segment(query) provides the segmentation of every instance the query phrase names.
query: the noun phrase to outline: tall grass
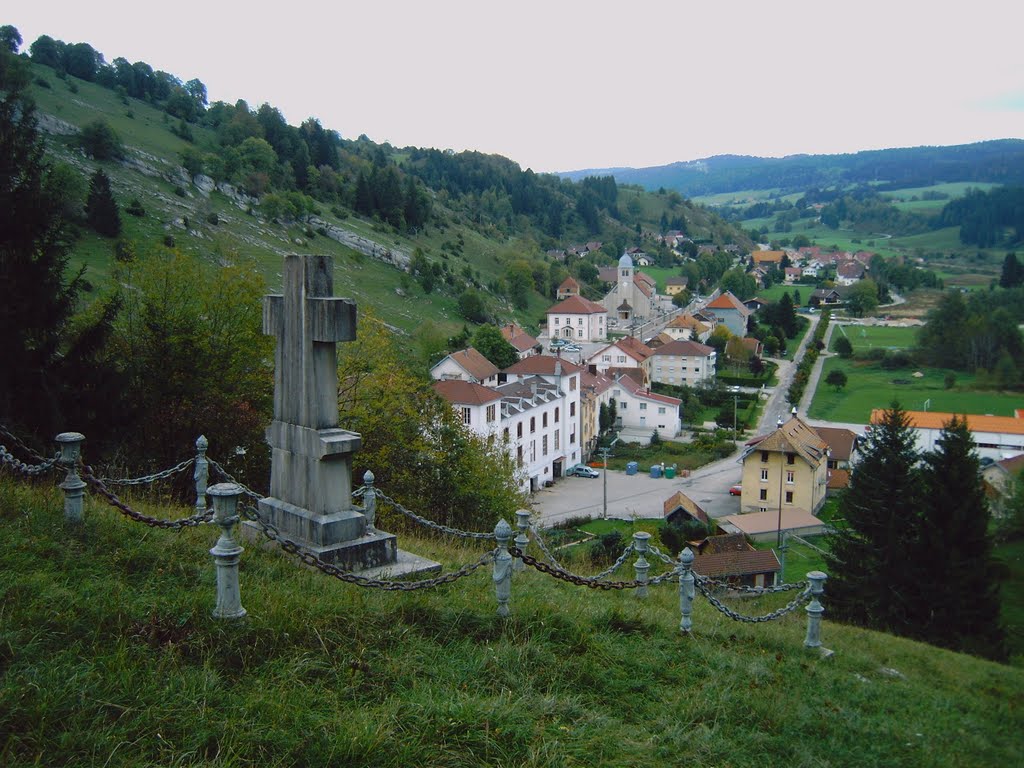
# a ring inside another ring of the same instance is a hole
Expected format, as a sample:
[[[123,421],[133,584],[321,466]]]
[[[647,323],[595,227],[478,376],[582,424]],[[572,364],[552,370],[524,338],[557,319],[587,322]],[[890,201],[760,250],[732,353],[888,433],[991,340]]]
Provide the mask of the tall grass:
[[[698,600],[693,637],[679,635],[677,594],[664,586],[640,602],[630,592],[594,593],[528,571],[514,577],[512,618],[497,619],[490,578],[482,572],[436,591],[406,594],[366,591],[328,579],[251,540],[241,560],[242,600],[250,616],[234,623],[213,620],[214,574],[208,550],[217,535],[209,526],[174,533],[137,526],[90,497],[80,527],[63,524],[59,493],[0,479],[0,765],[193,766],[368,765],[484,766],[847,765],[908,766],[1014,765],[1024,749],[1024,671],[825,621],[824,640],[837,654],[827,661],[802,649],[803,617],[755,626],[732,623]],[[477,549],[403,537],[401,544],[452,566],[476,558]],[[738,602],[738,609],[755,614],[775,605]]]

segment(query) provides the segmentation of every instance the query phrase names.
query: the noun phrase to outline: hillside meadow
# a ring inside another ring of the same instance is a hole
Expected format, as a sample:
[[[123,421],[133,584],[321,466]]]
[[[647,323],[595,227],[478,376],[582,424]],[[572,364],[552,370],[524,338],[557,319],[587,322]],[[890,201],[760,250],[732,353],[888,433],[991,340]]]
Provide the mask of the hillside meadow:
[[[434,591],[382,594],[330,580],[253,540],[244,541],[240,594],[249,616],[231,623],[211,619],[215,579],[209,549],[218,534],[208,526],[177,533],[138,526],[89,496],[80,527],[63,523],[60,494],[48,483],[34,488],[0,475],[0,761],[3,765],[208,766],[358,765],[363,766],[659,766],[684,764],[746,766],[1009,766],[1024,750],[1024,671],[825,620],[822,640],[836,655],[827,659],[803,648],[803,613],[766,625],[734,624],[698,598],[692,636],[681,636],[675,587],[654,588],[644,602],[628,591],[592,592],[528,571],[514,577],[511,618],[496,618],[493,586],[485,570]],[[478,559],[478,548],[402,535],[400,545],[453,566]],[[763,613],[771,601],[729,601],[743,613]],[[189,514],[136,502],[141,511],[158,516]]]

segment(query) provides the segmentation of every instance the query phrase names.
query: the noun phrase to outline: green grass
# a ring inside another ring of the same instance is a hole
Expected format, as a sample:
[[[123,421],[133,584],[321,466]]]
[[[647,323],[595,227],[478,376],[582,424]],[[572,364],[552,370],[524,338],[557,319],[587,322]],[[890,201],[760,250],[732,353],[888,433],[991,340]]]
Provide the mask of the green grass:
[[[832,333],[830,347],[834,351],[837,340],[845,335],[850,341],[856,354],[862,353],[874,348],[881,348],[889,350],[900,349],[908,349],[914,346],[918,329],[913,327],[877,326],[849,326],[838,324]]]
[[[873,409],[886,407],[895,399],[906,410],[924,410],[925,400],[930,400],[928,410],[938,412],[1011,416],[1020,403],[1020,394],[972,389],[975,377],[955,371],[956,385],[951,389],[946,389],[944,383],[946,369],[914,368],[891,371],[883,370],[879,364],[830,357],[825,360],[820,380],[808,413],[811,418],[832,421],[866,424]],[[823,383],[831,370],[842,370],[848,378],[847,386],[838,392]],[[921,379],[911,376],[917,369],[926,374]]]
[[[994,553],[996,558],[1005,568],[1005,577],[1001,585],[1002,619],[1005,629],[1012,663],[1017,666],[1024,666],[1024,539],[1018,539],[1014,541],[1003,543],[996,547]]]
[[[799,291],[801,299],[800,305],[806,305],[811,295],[815,289],[815,285],[797,284],[777,284],[764,289],[758,290],[757,297],[769,302],[778,302],[785,293],[789,293],[792,299],[795,291]]]
[[[732,623],[698,598],[692,637],[679,634],[678,595],[673,587],[654,588],[645,602],[628,592],[588,591],[528,570],[514,578],[510,619],[496,618],[493,587],[485,571],[438,590],[407,593],[369,591],[330,580],[251,540],[241,558],[241,598],[250,615],[236,623],[213,620],[214,570],[208,550],[218,534],[208,526],[176,533],[137,526],[90,498],[81,527],[65,526],[55,490],[33,491],[0,478],[0,669],[0,763],[5,765],[192,766],[318,765],[403,766],[662,766],[675,764],[749,766],[1010,766],[1024,750],[1024,671],[825,620],[822,639],[837,655],[825,661],[802,648],[804,612],[764,626]],[[478,550],[403,536],[401,545],[453,565],[476,559]],[[733,603],[743,613],[761,613],[785,597]],[[898,669],[902,677],[887,677],[881,668]]]

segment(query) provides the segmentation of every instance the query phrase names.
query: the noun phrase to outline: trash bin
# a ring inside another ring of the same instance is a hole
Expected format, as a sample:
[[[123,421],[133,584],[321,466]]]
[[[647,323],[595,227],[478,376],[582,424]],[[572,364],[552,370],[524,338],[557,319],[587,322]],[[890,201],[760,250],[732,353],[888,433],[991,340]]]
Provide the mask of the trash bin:
[[[665,478],[669,479],[673,479],[676,474],[676,467],[670,466],[665,468],[664,474]]]
[[[661,465],[652,465],[650,468],[650,478],[661,478]]]
[[[632,461],[627,463],[626,470],[626,475],[636,475],[638,472],[638,462]]]

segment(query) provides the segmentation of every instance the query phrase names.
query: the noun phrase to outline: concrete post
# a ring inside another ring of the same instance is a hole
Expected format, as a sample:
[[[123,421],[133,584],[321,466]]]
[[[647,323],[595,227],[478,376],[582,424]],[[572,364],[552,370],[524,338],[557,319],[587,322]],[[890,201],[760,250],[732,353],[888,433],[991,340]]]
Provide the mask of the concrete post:
[[[248,612],[241,606],[238,572],[240,556],[244,550],[233,538],[233,528],[238,522],[237,504],[243,489],[235,483],[220,483],[208,488],[207,493],[212,497],[215,514],[215,523],[222,528],[222,532],[214,547],[210,551],[214,558],[217,570],[217,599],[216,606],[212,614],[214,618],[233,619],[244,617]]]
[[[203,434],[195,442],[197,452],[193,477],[196,489],[196,511],[201,512],[207,508],[206,493],[209,476],[209,462],[206,456],[208,448],[208,441]]]
[[[649,541],[651,534],[643,531],[638,531],[633,533],[633,544],[638,556],[634,566],[636,574],[636,580],[644,584],[636,589],[636,598],[643,599],[648,596],[648,587],[646,586],[650,565],[645,558],[645,553],[648,551]]]
[[[373,535],[376,531],[375,527],[376,505],[376,492],[374,486],[375,475],[368,469],[364,474],[363,479],[365,490],[363,497],[364,506],[363,509],[363,514],[366,520],[366,530],[368,535]]]
[[[517,520],[516,524],[519,531],[515,538],[515,547],[524,553],[529,544],[529,539],[528,535],[530,516],[530,510],[520,509],[516,511]],[[520,558],[516,557],[513,561],[513,570],[518,572],[525,569],[525,565]]]
[[[64,515],[67,522],[82,523],[84,490],[86,486],[77,473],[77,466],[81,453],[81,445],[86,438],[79,432],[65,432],[57,435],[55,439],[59,445],[61,454],[59,463],[68,469],[66,477],[59,487],[63,489],[65,497],[64,508]]]
[[[823,594],[825,581],[828,576],[822,571],[813,571],[806,574],[810,584],[811,601],[806,608],[808,619],[807,634],[803,645],[808,648],[821,648],[820,630],[821,620],[824,610],[819,598]]]
[[[512,566],[512,556],[508,549],[512,534],[512,527],[502,518],[494,528],[494,534],[497,541],[497,550],[495,554],[492,579],[495,586],[498,607],[497,612],[500,617],[507,617],[510,613],[509,607],[511,592]]]
[[[692,628],[692,622],[691,618],[693,601],[695,596],[695,582],[692,567],[694,556],[693,552],[687,547],[679,555],[680,574],[679,581],[679,592],[681,616],[680,629],[684,634],[689,634]]]

